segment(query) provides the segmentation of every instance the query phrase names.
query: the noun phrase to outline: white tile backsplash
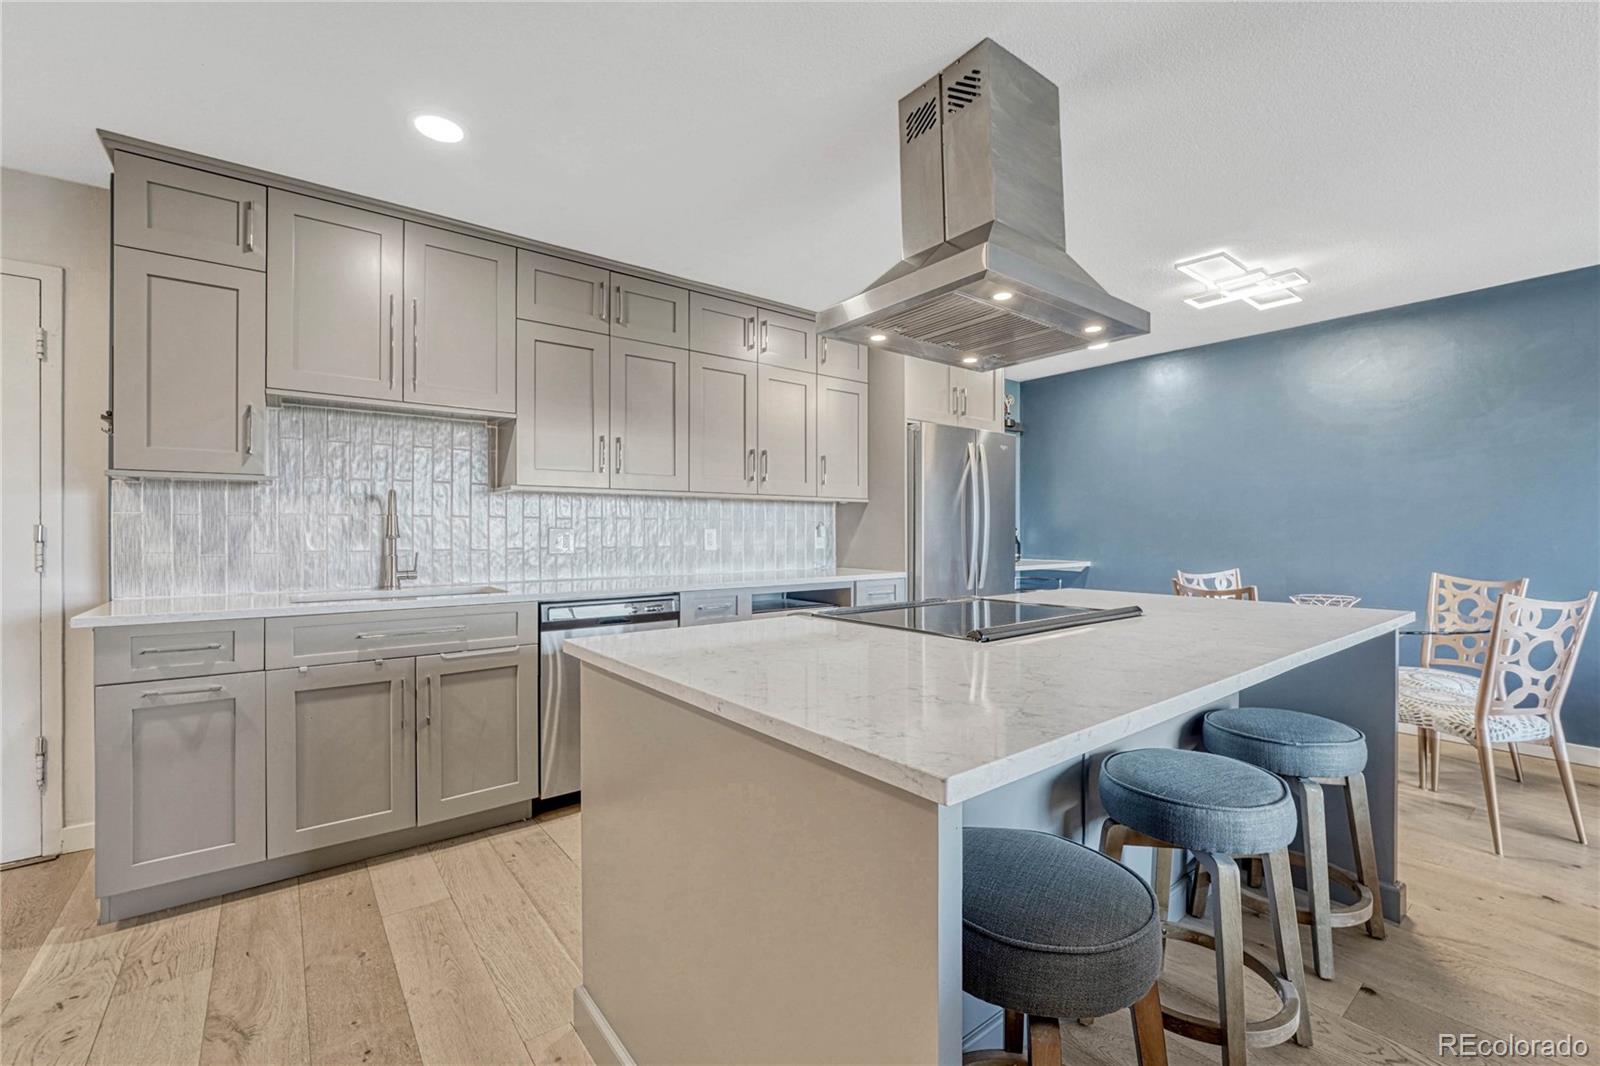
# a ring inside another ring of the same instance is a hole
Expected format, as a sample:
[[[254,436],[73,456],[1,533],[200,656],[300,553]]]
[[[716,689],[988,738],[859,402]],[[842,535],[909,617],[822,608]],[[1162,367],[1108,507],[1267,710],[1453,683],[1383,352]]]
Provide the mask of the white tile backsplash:
[[[415,550],[420,583],[507,582],[595,577],[822,569],[834,566],[834,505],[826,503],[489,491],[493,429],[483,423],[285,404],[268,412],[272,482],[258,484],[145,479],[111,484],[111,566],[113,598],[232,592],[262,592],[374,587],[377,581],[384,496],[392,486],[397,493],[402,558]]]

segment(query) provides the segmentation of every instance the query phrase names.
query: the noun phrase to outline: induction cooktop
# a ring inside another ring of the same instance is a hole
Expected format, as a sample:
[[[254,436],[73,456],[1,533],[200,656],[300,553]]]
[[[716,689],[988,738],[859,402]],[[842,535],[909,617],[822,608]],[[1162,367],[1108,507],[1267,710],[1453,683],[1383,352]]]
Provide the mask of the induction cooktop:
[[[1139,617],[1143,613],[1140,607],[1089,608],[1001,599],[968,597],[951,599],[934,599],[878,606],[841,608],[820,612],[823,617],[981,642],[1024,636],[1127,618]]]

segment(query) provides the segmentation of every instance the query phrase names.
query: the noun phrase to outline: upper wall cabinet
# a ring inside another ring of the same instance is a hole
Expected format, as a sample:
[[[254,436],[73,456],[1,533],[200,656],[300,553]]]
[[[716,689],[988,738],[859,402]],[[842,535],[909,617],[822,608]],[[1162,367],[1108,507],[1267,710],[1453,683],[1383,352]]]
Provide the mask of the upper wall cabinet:
[[[113,401],[113,467],[126,470],[255,476],[265,474],[265,279],[261,272],[120,247],[114,252]]]
[[[404,398],[398,367],[403,287],[403,222],[388,216],[275,189],[269,192],[270,213],[267,288],[267,385],[271,389],[393,401]]]
[[[500,484],[505,485],[586,488],[604,488],[610,485],[611,339],[603,334],[521,321],[517,325],[518,374],[516,421],[511,429],[500,434]]]
[[[689,295],[688,290],[658,282],[613,272],[611,276],[610,332],[612,336],[680,348],[689,347]]]
[[[508,413],[516,410],[516,260],[513,248],[465,235],[408,222],[404,224],[405,323],[403,333],[403,394],[407,400],[424,404]]]
[[[517,318],[559,326],[601,332],[609,332],[610,272],[602,268],[520,249],[517,254]]]
[[[696,292],[690,292],[690,332],[689,345],[692,350],[710,355],[751,360],[756,360],[757,308],[752,305]]]
[[[630,490],[681,491],[689,489],[689,353],[678,349],[622,339],[613,340],[611,355],[610,427],[613,443],[610,487]]]
[[[906,419],[911,420],[955,424],[957,409],[956,394],[951,384],[951,368],[945,364],[913,357],[904,357]]]
[[[762,494],[793,496],[815,496],[817,385],[816,375],[775,367],[760,367],[758,378],[758,491]]]
[[[757,493],[758,409],[758,365],[746,359],[733,359],[694,352],[690,354],[690,490],[698,492],[745,495]]]
[[[817,353],[817,370],[819,374],[859,382],[868,382],[868,349],[866,345],[836,338],[818,337],[816,341]]]
[[[760,308],[757,324],[757,358],[761,364],[811,372],[816,372],[815,351],[815,326],[812,320]]]
[[[1004,429],[1004,393],[1001,371],[974,371],[952,366],[950,372],[952,385],[959,408],[957,414],[959,424],[983,430],[1000,431]]]
[[[265,187],[117,150],[114,154],[115,173],[113,198],[114,244],[262,271],[267,267],[267,195]]]
[[[818,496],[847,499],[867,499],[868,431],[868,386],[863,383],[823,377],[818,377],[817,422],[816,438]]]

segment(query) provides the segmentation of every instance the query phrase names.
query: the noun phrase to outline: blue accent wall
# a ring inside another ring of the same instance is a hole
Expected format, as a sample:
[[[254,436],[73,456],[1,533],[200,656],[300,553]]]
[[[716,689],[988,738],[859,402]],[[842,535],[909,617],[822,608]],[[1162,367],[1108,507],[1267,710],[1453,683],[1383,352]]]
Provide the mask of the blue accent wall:
[[[1530,577],[1530,595],[1573,600],[1600,586],[1600,266],[1352,317],[1021,383],[1027,413],[1021,468],[1021,525],[1025,554],[1092,559],[1090,587],[1161,592],[1176,568],[1207,571],[1238,565],[1268,600],[1298,592],[1354,592],[1369,606],[1424,611],[1430,570],[1487,578]],[[1600,630],[1590,630],[1562,716],[1569,741],[1600,745]],[[1418,640],[1402,638],[1402,661],[1415,662]],[[1254,314],[1242,307],[1212,313]]]

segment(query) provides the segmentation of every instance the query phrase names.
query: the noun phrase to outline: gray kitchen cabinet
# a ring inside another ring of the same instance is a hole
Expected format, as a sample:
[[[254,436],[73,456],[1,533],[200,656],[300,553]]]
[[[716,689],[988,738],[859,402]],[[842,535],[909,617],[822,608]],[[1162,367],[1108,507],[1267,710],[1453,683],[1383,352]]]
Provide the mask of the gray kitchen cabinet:
[[[867,499],[868,431],[868,386],[864,383],[820,376],[817,380],[817,495],[824,497],[842,499]]]
[[[817,395],[817,375],[778,367],[762,366],[758,372],[758,491],[762,494],[793,496],[816,496],[815,461],[816,457],[815,436]]]
[[[114,248],[113,398],[113,467],[126,470],[225,475],[261,475],[265,473],[265,280],[263,272],[126,248]]]
[[[612,340],[604,334],[528,322],[517,323],[518,359],[516,421],[511,430],[500,435],[501,483],[528,486],[599,488],[609,487],[611,354]]]
[[[688,351],[626,339],[613,339],[611,352],[610,431],[613,440],[610,486],[619,489],[683,491],[690,487]]]
[[[94,682],[100,684],[170,679],[226,673],[259,672],[264,665],[264,636],[262,619],[229,620],[106,627],[94,629]]]
[[[267,268],[267,192],[263,186],[122,151],[113,152],[113,242],[117,245],[261,271]]]
[[[269,671],[266,676],[267,728],[266,740],[267,855],[273,858],[403,829],[416,824],[415,744],[409,710],[414,659],[400,658],[341,665]]]
[[[758,411],[758,365],[744,359],[733,359],[698,353],[690,353],[689,419],[690,491],[710,493],[741,495],[757,493]]]
[[[510,414],[516,409],[516,259],[512,247],[411,222],[404,222],[403,396],[416,403]]]
[[[266,856],[264,674],[257,672],[192,679],[99,686],[95,692],[96,896],[107,896],[262,861]]]
[[[267,285],[267,387],[350,398],[402,400],[403,392],[398,370],[404,267],[404,224],[397,218],[272,188],[269,194],[270,216]]]
[[[697,292],[690,292],[689,346],[694,351],[710,355],[755,361],[758,314],[756,306]]]
[[[815,373],[815,326],[812,320],[761,308],[757,313],[757,359],[762,364]]]
[[[866,345],[837,338],[818,337],[816,341],[817,353],[817,372],[822,375],[861,382],[868,382],[868,349]]]
[[[531,799],[538,795],[536,689],[537,649],[531,645],[512,648],[442,654],[417,658],[417,824],[423,825]]]
[[[951,383],[951,368],[945,364],[914,357],[904,357],[906,419],[911,420],[955,424],[957,408],[956,395]]]
[[[518,250],[517,255],[517,318],[559,326],[605,333],[609,328],[610,272],[603,268],[526,250]]]
[[[854,606],[862,606],[904,602],[906,598],[906,579],[902,578],[878,579],[857,582],[855,587]]]
[[[984,430],[999,431],[1004,429],[1004,403],[1003,380],[1000,371],[975,371],[953,366],[950,371],[952,385],[959,408],[957,421],[961,425]]]
[[[610,333],[614,337],[681,348],[689,347],[689,292],[685,289],[650,280],[613,272],[611,276]]]
[[[751,593],[732,590],[713,590],[680,593],[680,626],[684,627],[731,622],[752,617]]]

